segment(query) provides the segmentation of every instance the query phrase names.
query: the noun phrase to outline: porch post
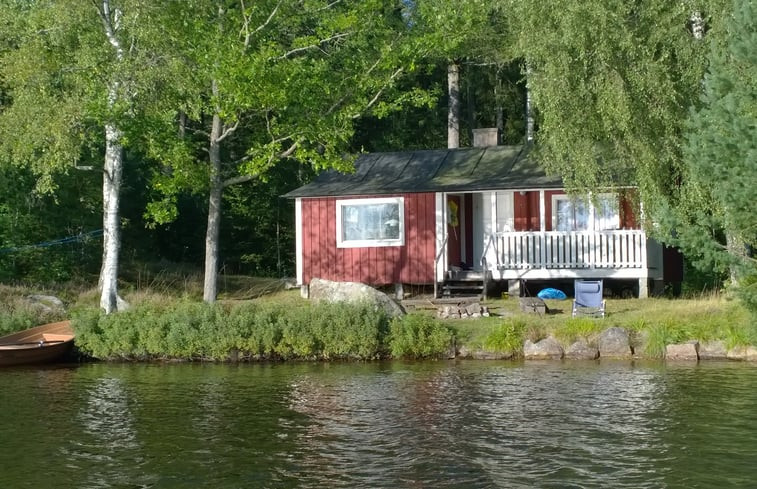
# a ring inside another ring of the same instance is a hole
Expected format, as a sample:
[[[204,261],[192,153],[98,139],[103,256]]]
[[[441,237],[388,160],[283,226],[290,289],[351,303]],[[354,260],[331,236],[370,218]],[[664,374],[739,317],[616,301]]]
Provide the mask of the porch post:
[[[438,191],[435,195],[435,245],[434,280],[435,284],[443,282],[446,265],[446,248],[445,241],[447,229],[446,222],[446,194]]]
[[[303,235],[302,202],[302,198],[295,198],[295,226],[296,234],[295,238],[296,240],[295,244],[296,252],[296,280],[298,285],[303,285],[303,271],[304,267],[303,260]]]
[[[543,189],[539,191],[540,205],[539,203],[540,219],[540,230],[543,234],[546,230],[546,213],[545,196],[545,192]]]
[[[546,213],[545,192],[542,188],[539,192],[539,201],[540,223],[540,232],[541,234],[538,242],[539,250],[540,268],[546,268],[546,238],[545,234],[546,230],[546,220],[547,218]]]
[[[498,232],[497,225],[497,198],[496,191],[490,192],[491,216],[491,229],[490,233],[494,233]]]

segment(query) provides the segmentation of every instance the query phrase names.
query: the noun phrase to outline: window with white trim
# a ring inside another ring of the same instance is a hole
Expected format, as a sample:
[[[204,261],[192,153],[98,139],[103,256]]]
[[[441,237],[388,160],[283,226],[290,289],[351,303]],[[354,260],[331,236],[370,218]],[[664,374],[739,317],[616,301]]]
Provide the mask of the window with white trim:
[[[404,197],[388,197],[386,198],[352,199],[336,200],[336,218],[337,248],[359,247],[399,246],[404,245]]]
[[[610,230],[619,229],[620,218],[619,213],[619,200],[616,194],[601,194],[594,197],[595,205],[591,201],[566,195],[554,195],[552,199],[553,219],[553,229],[557,231],[565,231]]]

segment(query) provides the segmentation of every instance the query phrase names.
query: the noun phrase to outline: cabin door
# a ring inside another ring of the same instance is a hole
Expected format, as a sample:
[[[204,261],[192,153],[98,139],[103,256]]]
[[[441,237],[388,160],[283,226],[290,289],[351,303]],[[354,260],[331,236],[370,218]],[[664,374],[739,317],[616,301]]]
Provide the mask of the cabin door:
[[[465,269],[473,268],[472,257],[473,253],[471,221],[472,221],[472,194],[456,194],[454,195],[447,195],[447,246],[448,266],[455,266]]]

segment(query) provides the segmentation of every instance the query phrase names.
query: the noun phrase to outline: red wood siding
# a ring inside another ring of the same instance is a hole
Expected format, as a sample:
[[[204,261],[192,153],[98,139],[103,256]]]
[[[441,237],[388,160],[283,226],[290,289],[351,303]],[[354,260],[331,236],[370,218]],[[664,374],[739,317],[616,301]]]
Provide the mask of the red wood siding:
[[[530,191],[522,193],[517,190],[514,194],[514,223],[515,231],[540,231],[539,191]]]
[[[355,248],[336,248],[336,198],[302,198],[302,245],[303,283],[308,284],[312,278],[323,278],[328,280],[361,282],[373,285],[380,285],[396,283],[423,284],[434,283],[435,233],[435,197],[433,193],[404,194],[405,244],[401,246]]]

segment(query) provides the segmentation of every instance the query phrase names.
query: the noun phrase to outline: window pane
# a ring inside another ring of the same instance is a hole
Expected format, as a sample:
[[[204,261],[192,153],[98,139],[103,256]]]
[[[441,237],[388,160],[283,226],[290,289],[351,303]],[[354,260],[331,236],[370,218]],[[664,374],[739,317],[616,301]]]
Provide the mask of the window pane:
[[[575,224],[573,230],[578,231],[584,231],[589,229],[589,207],[585,201],[579,200],[574,202],[575,214]]]
[[[612,195],[601,195],[597,200],[597,207],[595,211],[595,228],[598,230],[610,230],[617,229],[619,225],[619,208],[617,196]]]
[[[573,206],[571,201],[564,199],[560,199],[556,201],[557,231],[568,231],[572,230],[573,224]]]
[[[371,199],[372,201],[363,203],[359,200],[338,202],[337,206],[341,211],[340,216],[341,232],[338,238],[341,243],[356,246],[389,246],[401,244],[402,238],[402,232],[401,199]]]
[[[580,200],[558,199],[556,202],[556,211],[557,231],[582,231],[588,229],[589,219],[589,208],[586,202]]]

